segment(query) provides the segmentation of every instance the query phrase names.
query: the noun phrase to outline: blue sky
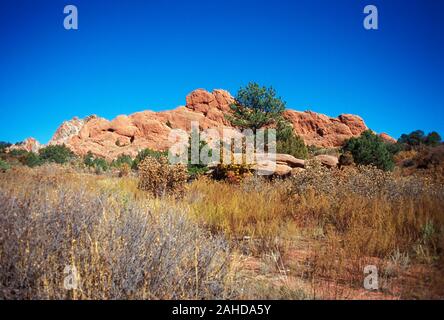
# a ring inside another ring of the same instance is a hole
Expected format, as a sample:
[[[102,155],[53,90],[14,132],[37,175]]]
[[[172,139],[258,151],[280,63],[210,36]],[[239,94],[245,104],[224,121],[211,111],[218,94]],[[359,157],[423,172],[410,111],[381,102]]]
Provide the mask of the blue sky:
[[[311,110],[335,116],[345,112],[361,115],[369,127],[378,132],[387,132],[393,136],[419,129],[444,133],[444,19],[444,0],[295,0],[291,1],[233,0],[203,0],[199,1],[141,0],[114,1],[110,0],[48,0],[42,1],[0,0],[0,106],[2,113],[0,140],[15,142],[33,136],[46,144],[60,123],[75,116],[84,117],[93,113],[108,118],[147,109],[164,110],[185,104],[185,96],[195,88],[224,88],[235,94],[238,88],[252,81],[274,87],[287,103],[287,107],[298,110]],[[77,5],[79,13],[79,30],[69,32],[63,28],[63,9],[66,4]],[[363,28],[363,8],[368,4],[377,5],[379,12],[379,31],[368,31]]]

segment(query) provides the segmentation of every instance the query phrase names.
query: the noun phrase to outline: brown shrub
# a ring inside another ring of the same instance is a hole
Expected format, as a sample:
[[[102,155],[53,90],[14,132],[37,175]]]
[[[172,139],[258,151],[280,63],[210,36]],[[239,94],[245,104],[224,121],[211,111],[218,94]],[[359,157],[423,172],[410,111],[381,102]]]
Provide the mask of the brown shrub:
[[[72,175],[57,166],[45,169],[20,169],[1,174],[0,187],[0,299],[201,299],[234,298],[226,283],[230,270],[229,248],[223,237],[209,234],[191,221],[184,210],[169,205],[165,202],[156,207],[153,201],[135,202],[125,193],[119,193],[117,189],[109,189],[99,182],[112,183],[123,179],[105,178],[89,175]],[[78,276],[78,288],[74,289],[64,288],[67,266],[76,269]]]
[[[186,165],[180,164],[169,165],[167,157],[161,157],[158,159],[151,157],[147,157],[138,165],[139,173],[139,180],[138,189],[150,192],[153,196],[158,197],[166,195],[172,195],[176,197],[180,197],[184,195],[185,187],[188,177]]]
[[[351,152],[348,151],[342,154],[341,154],[338,160],[338,164],[340,168],[344,166],[350,166],[354,164],[354,161],[353,156]]]
[[[119,173],[119,177],[125,177],[129,175],[131,171],[131,168],[129,164],[127,163],[123,163],[120,168]]]

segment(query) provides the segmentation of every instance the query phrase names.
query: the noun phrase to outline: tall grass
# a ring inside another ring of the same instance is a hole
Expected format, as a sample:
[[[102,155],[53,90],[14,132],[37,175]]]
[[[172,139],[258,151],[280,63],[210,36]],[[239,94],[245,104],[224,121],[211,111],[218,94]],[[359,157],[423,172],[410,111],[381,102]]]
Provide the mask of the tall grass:
[[[295,299],[318,298],[351,298],[362,288],[364,266],[377,265],[380,276],[380,292],[399,298],[427,298],[444,297],[444,206],[444,187],[441,181],[426,175],[402,176],[395,173],[387,173],[372,167],[364,167],[328,170],[308,161],[308,169],[290,179],[270,181],[253,176],[236,185],[201,177],[188,185],[183,198],[172,196],[154,197],[138,188],[138,181],[131,177],[118,178],[84,174],[55,166],[44,166],[37,169],[13,168],[0,176],[0,298],[113,299],[139,299],[280,298]],[[63,287],[65,266],[75,266],[80,276],[80,290],[67,290]]]
[[[195,226],[185,214],[172,207],[164,206],[153,209],[148,202],[135,202],[124,193],[120,194],[106,188],[99,187],[95,178],[77,175],[53,167],[36,170],[18,169],[2,175],[0,184],[0,297],[8,299],[176,299],[229,298],[232,294],[226,281],[230,270],[230,261],[227,242],[222,237],[213,235]],[[64,286],[66,266],[75,267],[79,276],[78,290],[67,290]]]
[[[349,168],[345,170],[330,170],[314,165],[290,180],[270,182],[254,178],[239,185],[203,180],[195,182],[190,189],[187,200],[191,207],[191,212],[201,224],[216,232],[222,232],[242,245],[248,238],[250,252],[259,255],[278,251],[283,263],[292,263],[286,257],[302,236],[309,240],[312,248],[307,255],[306,266],[308,270],[297,272],[308,274],[314,283],[317,279],[329,279],[335,282],[362,288],[364,266],[375,263],[382,274],[395,253],[411,257],[412,263],[425,263],[438,271],[443,264],[444,234],[444,186],[421,176],[402,177],[370,167]],[[432,284],[442,278],[442,272],[426,285],[429,290],[420,294],[430,294]]]

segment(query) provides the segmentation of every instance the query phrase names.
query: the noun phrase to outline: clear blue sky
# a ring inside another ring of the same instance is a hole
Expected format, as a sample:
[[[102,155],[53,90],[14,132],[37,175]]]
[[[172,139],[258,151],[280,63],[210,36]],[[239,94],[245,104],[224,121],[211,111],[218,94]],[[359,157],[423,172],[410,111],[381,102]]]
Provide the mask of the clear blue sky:
[[[0,140],[15,142],[32,135],[46,144],[60,123],[75,116],[83,117],[94,114],[109,118],[146,109],[157,110],[171,109],[184,104],[187,93],[197,88],[223,88],[235,93],[239,87],[251,81],[274,86],[290,108],[300,110],[311,110],[334,116],[344,113],[359,114],[373,130],[398,137],[401,133],[419,129],[444,133],[444,0],[295,0],[291,1],[233,0],[211,0],[193,1],[149,0],[103,1],[83,0],[46,1],[0,0],[0,106],[2,113]],[[74,3],[79,9],[79,31],[68,31],[63,28],[63,6]],[[368,31],[363,28],[363,7],[368,4],[376,4],[379,10],[379,31]]]

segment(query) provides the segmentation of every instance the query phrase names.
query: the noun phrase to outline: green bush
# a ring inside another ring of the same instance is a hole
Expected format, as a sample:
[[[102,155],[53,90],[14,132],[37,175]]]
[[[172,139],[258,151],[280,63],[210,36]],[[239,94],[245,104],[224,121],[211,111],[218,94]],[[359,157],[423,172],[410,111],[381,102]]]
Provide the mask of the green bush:
[[[90,151],[84,156],[83,161],[84,165],[90,168],[94,168],[97,174],[99,174],[108,170],[109,169],[109,165],[107,161],[103,158],[95,157],[91,151]]]
[[[438,146],[441,142],[441,136],[436,132],[432,132],[428,134],[424,141],[425,144],[429,146]]]
[[[360,137],[352,138],[345,142],[343,149],[344,153],[348,151],[352,154],[355,163],[365,165],[373,165],[383,170],[388,171],[392,170],[394,166],[393,156],[388,149],[387,144],[378,136],[368,129],[367,131],[363,132]]]
[[[425,135],[424,131],[420,130],[416,130],[408,134],[402,134],[400,138],[398,139],[398,143],[407,145],[411,147],[417,147],[421,145],[434,146],[438,146],[441,142],[441,136],[436,132],[435,131],[431,132],[427,135]]]
[[[108,171],[109,167],[109,166],[106,160],[102,158],[95,158],[93,162],[93,166],[96,168],[96,172],[99,173]]]
[[[51,145],[44,148],[40,149],[39,154],[41,159],[46,162],[54,162],[60,164],[64,164],[74,159],[75,157],[74,153],[67,147],[64,145]]]
[[[29,152],[24,158],[24,164],[32,168],[38,166],[42,165],[44,162],[44,161],[38,154],[31,152]]]
[[[1,159],[0,160],[0,172],[3,172],[10,169],[10,165],[5,161]]]
[[[157,151],[147,148],[145,149],[140,151],[136,157],[133,161],[132,165],[132,169],[137,170],[140,163],[147,157],[151,157],[157,159],[161,157],[167,157],[168,155],[168,151]]]
[[[85,166],[90,167],[94,166],[94,158],[95,158],[92,152],[91,151],[87,151],[89,152],[84,156],[83,161],[84,165],[87,165]]]
[[[10,156],[18,158],[21,157],[26,156],[28,153],[28,151],[21,149],[14,149],[9,152],[9,154]]]
[[[295,134],[291,125],[286,121],[282,120],[278,122],[276,134],[276,153],[282,153],[289,154],[297,158],[305,159],[308,155],[308,150],[302,138]]]
[[[200,158],[201,152],[202,154],[202,149],[207,146],[207,142],[205,141],[199,141],[199,164],[192,164],[191,161],[191,138],[189,139],[188,158],[188,166],[187,164],[188,174],[193,178],[194,178],[208,171],[208,166],[205,164],[203,164]],[[211,157],[212,153],[212,149],[207,156]]]
[[[128,165],[131,168],[133,165],[133,160],[129,155],[125,155],[123,154],[119,156],[118,157],[118,158],[112,161],[111,166],[117,168],[121,168],[124,164]]]

